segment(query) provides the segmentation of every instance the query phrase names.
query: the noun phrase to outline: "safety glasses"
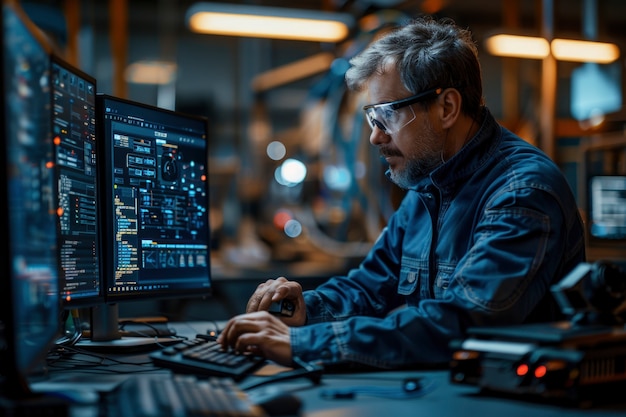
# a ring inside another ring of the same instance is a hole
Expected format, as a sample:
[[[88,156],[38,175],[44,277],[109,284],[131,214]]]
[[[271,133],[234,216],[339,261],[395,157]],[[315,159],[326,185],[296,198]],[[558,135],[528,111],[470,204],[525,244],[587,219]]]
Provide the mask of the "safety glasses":
[[[417,102],[428,100],[437,97],[443,90],[443,88],[434,88],[410,97],[395,101],[377,104],[367,105],[362,108],[366,114],[366,118],[371,128],[377,127],[388,135],[394,134],[402,128],[412,122],[416,117],[412,107],[408,107],[407,111],[398,111]]]

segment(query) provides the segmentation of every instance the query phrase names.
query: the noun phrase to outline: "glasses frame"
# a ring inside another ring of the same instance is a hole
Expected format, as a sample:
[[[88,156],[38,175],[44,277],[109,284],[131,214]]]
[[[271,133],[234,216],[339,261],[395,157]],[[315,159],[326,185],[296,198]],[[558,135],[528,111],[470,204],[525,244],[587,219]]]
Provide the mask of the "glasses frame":
[[[365,112],[368,123],[373,130],[375,126],[388,135],[395,133],[415,119],[415,115],[413,111],[413,118],[393,132],[388,129],[383,123],[374,117],[370,118],[370,113],[376,114],[376,109],[387,107],[394,111],[411,105],[423,101],[437,97],[444,89],[440,87],[424,91],[415,95],[402,99],[394,101],[368,105],[363,107],[363,111]]]

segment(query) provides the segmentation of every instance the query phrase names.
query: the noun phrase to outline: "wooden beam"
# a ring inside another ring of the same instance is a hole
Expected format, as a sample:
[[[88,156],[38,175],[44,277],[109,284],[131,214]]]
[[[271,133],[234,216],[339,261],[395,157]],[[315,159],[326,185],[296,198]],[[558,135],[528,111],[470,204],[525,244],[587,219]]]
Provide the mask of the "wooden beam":
[[[110,30],[110,38],[113,61],[113,94],[119,97],[126,98],[127,94],[127,86],[124,77],[124,72],[127,65],[128,44],[128,11],[127,0],[110,0],[109,4]]]
[[[252,81],[252,89],[255,93],[259,93],[265,91],[285,85],[317,74],[328,70],[335,57],[333,53],[323,52],[286,65],[281,66],[257,75]]]

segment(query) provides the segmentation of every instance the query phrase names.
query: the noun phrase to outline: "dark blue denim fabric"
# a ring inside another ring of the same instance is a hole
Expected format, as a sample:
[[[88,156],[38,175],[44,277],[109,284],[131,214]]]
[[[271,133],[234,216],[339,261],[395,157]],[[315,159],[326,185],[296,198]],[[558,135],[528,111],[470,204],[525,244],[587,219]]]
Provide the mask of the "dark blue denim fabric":
[[[447,362],[450,358],[449,341],[462,337],[468,326],[518,324],[539,320],[550,321],[557,318],[558,309],[551,299],[549,288],[585,258],[584,229],[574,196],[566,179],[556,164],[541,151],[498,124],[487,109],[479,132],[459,152],[408,193],[361,265],[344,277],[334,277],[313,291],[304,292],[307,308],[307,326],[291,328],[292,353],[302,359],[330,364],[348,361],[384,368],[396,368],[414,364]]]

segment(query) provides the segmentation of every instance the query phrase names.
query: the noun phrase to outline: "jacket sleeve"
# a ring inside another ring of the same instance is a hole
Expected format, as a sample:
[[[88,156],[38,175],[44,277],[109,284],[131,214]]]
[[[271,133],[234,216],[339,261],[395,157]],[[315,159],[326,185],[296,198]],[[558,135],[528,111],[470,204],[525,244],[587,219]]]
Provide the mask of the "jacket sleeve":
[[[345,276],[333,277],[313,290],[304,292],[305,301],[307,308],[307,324],[323,322],[344,320],[355,316],[363,316],[382,317],[392,310],[405,302],[397,293],[401,256],[402,235],[404,230],[402,223],[402,215],[399,210],[389,219],[388,226],[384,228],[368,254],[359,267],[352,270]]]
[[[307,326],[291,328],[292,354],[304,360],[328,364],[357,363],[384,369],[391,369],[406,365],[407,361],[420,362],[418,350],[429,355],[428,363],[446,361],[448,357],[441,348],[446,332],[444,323],[438,331],[434,331],[430,313],[420,308],[406,307],[404,297],[398,295],[398,277],[400,273],[403,236],[406,218],[404,211],[398,210],[391,219],[360,266],[344,277],[334,277],[314,290],[304,292],[307,309]],[[416,335],[421,341],[419,350],[415,345]]]

